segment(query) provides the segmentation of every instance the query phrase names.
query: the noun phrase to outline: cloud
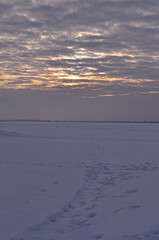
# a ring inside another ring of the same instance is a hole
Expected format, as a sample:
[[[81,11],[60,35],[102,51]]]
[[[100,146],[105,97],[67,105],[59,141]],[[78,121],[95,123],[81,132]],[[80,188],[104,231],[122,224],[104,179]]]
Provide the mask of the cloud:
[[[159,36],[159,3],[155,0],[150,1],[146,0],[135,1],[125,0],[114,0],[110,1],[104,0],[45,0],[45,2],[38,0],[16,0],[8,1],[0,0],[0,12],[1,16],[0,25],[0,65],[1,79],[0,84],[1,88],[9,88],[50,89],[58,91],[64,91],[69,93],[78,89],[82,94],[90,96],[97,96],[107,94],[117,95],[120,94],[129,94],[151,92],[156,92],[159,86],[158,78],[159,74],[159,48],[158,44]],[[85,86],[85,92],[82,90]]]

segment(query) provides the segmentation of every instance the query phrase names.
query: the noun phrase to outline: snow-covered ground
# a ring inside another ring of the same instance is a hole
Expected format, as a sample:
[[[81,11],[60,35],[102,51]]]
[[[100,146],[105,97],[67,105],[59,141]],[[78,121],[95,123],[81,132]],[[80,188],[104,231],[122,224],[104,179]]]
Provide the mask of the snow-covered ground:
[[[13,123],[1,122],[0,125],[0,240],[7,240],[119,240],[159,240],[159,132],[159,124],[107,124],[69,123],[31,123],[17,122]]]

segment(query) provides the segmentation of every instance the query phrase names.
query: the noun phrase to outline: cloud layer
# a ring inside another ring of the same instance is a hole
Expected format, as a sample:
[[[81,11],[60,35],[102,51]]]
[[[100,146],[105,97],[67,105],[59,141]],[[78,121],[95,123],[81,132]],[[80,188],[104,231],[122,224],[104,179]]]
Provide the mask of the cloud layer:
[[[96,0],[7,0],[0,0],[0,88],[11,89],[50,89],[56,91],[65,92],[68,94],[72,92],[81,92],[81,97],[97,97],[117,95],[156,93],[159,92],[159,28],[159,4],[158,0]]]

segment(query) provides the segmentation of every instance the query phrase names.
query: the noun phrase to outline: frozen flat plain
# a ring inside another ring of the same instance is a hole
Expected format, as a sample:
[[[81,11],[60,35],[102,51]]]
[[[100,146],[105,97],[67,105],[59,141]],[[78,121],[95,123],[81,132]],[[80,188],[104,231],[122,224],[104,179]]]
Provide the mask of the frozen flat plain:
[[[119,240],[159,240],[159,192],[158,188],[159,180],[159,124],[121,124],[57,123],[50,123],[0,122],[0,240],[7,240]]]

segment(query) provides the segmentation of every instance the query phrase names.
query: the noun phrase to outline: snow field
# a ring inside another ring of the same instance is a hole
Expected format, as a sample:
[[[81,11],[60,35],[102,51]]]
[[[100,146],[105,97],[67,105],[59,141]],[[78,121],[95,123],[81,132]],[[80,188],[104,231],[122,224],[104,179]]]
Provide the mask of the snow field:
[[[159,150],[158,146],[159,138],[159,125],[147,124],[88,124],[22,123],[3,123],[0,127],[0,137],[2,158],[0,162],[1,166],[1,186],[2,196],[0,203],[2,215],[1,216],[1,239],[6,240],[69,240],[96,240],[100,239],[105,240],[155,240],[159,239],[159,218],[157,213],[159,209],[159,195],[158,190],[159,174],[158,169]]]

